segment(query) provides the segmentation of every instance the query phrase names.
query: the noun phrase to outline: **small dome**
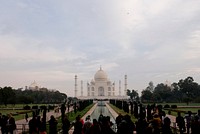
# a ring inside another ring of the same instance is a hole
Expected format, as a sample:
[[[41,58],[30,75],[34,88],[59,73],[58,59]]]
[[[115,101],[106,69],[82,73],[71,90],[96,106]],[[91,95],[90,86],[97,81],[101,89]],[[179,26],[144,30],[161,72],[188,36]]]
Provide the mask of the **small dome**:
[[[31,84],[29,87],[29,89],[34,90],[36,90],[40,87],[38,85],[35,81],[32,83]]]
[[[94,77],[95,81],[107,81],[108,77],[107,79],[107,74],[100,68],[101,69],[97,71]]]
[[[31,83],[30,87],[35,87],[39,85],[34,81],[35,82]]]

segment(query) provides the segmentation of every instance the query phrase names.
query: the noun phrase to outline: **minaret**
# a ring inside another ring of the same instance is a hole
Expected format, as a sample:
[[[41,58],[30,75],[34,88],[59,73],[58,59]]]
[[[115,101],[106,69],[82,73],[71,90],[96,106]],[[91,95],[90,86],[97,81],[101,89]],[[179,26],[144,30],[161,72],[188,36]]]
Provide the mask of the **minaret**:
[[[127,96],[127,75],[125,75],[125,83],[124,87],[125,85],[124,90],[125,96]]]
[[[75,97],[77,97],[77,75],[75,75]]]
[[[115,82],[113,84],[113,89],[114,87],[113,91],[114,89],[112,96],[115,96]]]
[[[83,96],[83,81],[81,79],[81,96]]]
[[[119,96],[121,96],[121,80],[119,80]]]

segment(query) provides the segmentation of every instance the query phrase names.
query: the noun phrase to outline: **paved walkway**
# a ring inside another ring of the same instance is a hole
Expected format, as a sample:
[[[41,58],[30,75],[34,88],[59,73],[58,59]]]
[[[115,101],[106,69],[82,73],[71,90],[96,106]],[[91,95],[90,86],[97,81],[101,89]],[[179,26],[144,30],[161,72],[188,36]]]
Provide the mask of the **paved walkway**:
[[[105,102],[106,106],[112,115],[115,120],[118,115],[118,113],[117,113],[106,103]]]
[[[176,116],[170,115],[165,115],[170,118],[171,122],[171,127],[177,128],[175,127],[177,127],[176,124]]]
[[[17,120],[16,123],[17,127],[16,134],[21,134],[24,130],[28,130],[29,129],[28,122],[27,123],[25,119],[20,119],[22,120]],[[49,121],[50,120],[50,116],[53,115],[54,115],[55,118],[57,118],[61,116],[61,111],[57,112],[56,113],[53,109],[53,111],[47,112],[46,117],[46,121]],[[29,117],[28,120],[29,121],[33,118],[31,117]],[[73,110],[72,109],[71,107],[69,111]],[[68,112],[66,109],[66,114]],[[1,134],[1,131],[0,133]]]
[[[29,129],[28,126],[28,122],[27,123],[25,119],[23,119],[21,120],[16,121],[17,127],[17,129],[16,134],[21,134],[23,130],[27,130]],[[61,112],[59,112],[51,111],[46,114],[46,118],[47,122],[49,120],[51,115],[54,115],[55,118],[57,118],[61,116]],[[82,118],[84,121],[85,119],[88,115],[91,115],[97,106],[97,102]],[[106,102],[106,106],[112,115],[115,120],[118,115],[118,112],[117,114]],[[176,123],[176,117],[171,115],[167,115],[171,120],[172,124],[171,122],[171,126],[175,128],[176,126],[177,128],[175,121]],[[69,130],[69,134],[72,134],[74,130],[74,127],[73,127]],[[29,121],[30,119],[31,121],[32,117],[29,117],[28,120]],[[70,111],[73,109],[71,108],[69,111]],[[68,112],[66,109],[66,113]],[[0,133],[1,134],[1,131]]]
[[[27,123],[25,119],[21,119],[23,120],[18,120],[16,121],[17,129],[16,134],[19,134],[23,132],[23,130],[28,130],[29,129],[28,125],[28,121]],[[55,111],[51,111],[47,113],[46,116],[46,121],[48,121],[49,120],[51,115],[54,115],[55,118],[59,117],[60,115],[61,117],[61,112],[57,113],[53,112]],[[29,117],[28,120],[29,121],[33,118],[31,117]]]
[[[115,120],[118,115],[118,113],[113,110],[107,103],[106,104],[105,102],[106,106],[112,115]],[[172,123],[171,122],[171,127],[175,127],[173,128],[177,127],[175,121],[176,123],[176,117],[172,115],[168,115],[166,116],[170,118]],[[90,116],[96,107],[97,105],[97,103],[81,118],[84,120],[85,120],[85,119],[89,114]],[[72,134],[74,130],[74,127],[73,127],[69,130],[69,134]],[[137,132],[132,133],[134,134]]]
[[[87,116],[92,114],[95,109],[97,105],[97,102],[85,115],[80,119],[83,119],[85,122],[85,119]],[[69,134],[73,134],[74,128],[73,126],[69,131]]]
[[[21,119],[23,120],[18,120],[16,121],[17,127],[16,134],[20,134],[24,131],[22,130],[27,130],[29,129],[28,124],[25,119]],[[59,112],[49,111],[51,112],[47,112],[46,117],[47,122],[49,120],[51,115],[54,115],[55,118],[57,118],[61,116],[61,112]],[[97,102],[82,118],[84,121],[85,119],[89,114],[90,116],[96,107],[97,105]],[[72,127],[69,132],[69,134],[72,134],[74,129],[74,127]],[[32,119],[32,117],[30,117],[29,116],[28,121]],[[72,109],[71,107],[69,111],[72,111]],[[66,113],[68,112],[66,109]],[[0,133],[1,134],[1,131]]]

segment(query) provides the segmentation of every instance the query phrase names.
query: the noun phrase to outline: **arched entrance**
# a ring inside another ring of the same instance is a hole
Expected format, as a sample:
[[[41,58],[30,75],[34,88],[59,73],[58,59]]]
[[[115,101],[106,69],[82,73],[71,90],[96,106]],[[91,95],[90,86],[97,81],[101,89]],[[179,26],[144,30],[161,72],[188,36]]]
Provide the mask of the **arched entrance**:
[[[103,87],[99,87],[98,90],[98,96],[104,96],[104,88]]]

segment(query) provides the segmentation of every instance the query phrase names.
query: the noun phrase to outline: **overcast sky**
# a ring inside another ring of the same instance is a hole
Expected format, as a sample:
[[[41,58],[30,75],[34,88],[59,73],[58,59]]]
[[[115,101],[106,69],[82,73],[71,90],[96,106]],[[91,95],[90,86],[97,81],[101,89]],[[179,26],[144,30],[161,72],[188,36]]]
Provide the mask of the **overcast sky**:
[[[86,96],[86,83],[91,81],[101,65],[108,76],[110,80],[116,83],[116,94],[118,94],[119,80],[122,80],[122,90],[124,87],[124,75],[127,74],[128,78],[128,88],[137,90],[140,92],[147,87],[149,82],[152,80],[155,86],[159,83],[163,83],[167,80],[171,82],[177,82],[181,79],[185,79],[188,76],[192,76],[196,82],[200,83],[200,1],[198,0],[0,0],[0,87],[9,86],[17,88],[28,86],[35,80],[41,87],[46,87],[50,89],[56,89],[70,96],[74,96],[74,76],[78,75],[78,95],[80,95],[80,81],[83,80],[84,84],[84,93]]]

